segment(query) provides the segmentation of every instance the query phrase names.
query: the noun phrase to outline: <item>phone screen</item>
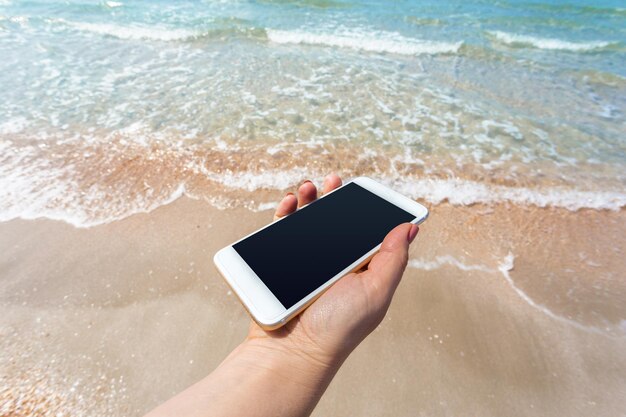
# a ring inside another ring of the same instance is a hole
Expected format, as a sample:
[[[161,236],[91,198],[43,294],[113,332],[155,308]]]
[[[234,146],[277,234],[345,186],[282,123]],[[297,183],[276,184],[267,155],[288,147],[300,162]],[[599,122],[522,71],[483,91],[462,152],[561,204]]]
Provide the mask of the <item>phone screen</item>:
[[[350,183],[330,194],[312,203],[308,206],[233,245],[233,247],[287,310],[291,307],[381,243],[387,233],[400,224],[414,220],[415,216],[356,184]]]

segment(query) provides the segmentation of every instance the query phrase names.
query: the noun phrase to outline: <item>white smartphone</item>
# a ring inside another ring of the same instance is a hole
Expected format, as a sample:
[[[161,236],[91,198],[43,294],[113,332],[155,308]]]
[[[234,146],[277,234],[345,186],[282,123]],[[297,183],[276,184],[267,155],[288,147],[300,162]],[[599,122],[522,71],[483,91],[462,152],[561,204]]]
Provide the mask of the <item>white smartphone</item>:
[[[255,321],[263,328],[269,330],[279,328],[302,311],[334,283],[347,274],[364,267],[379,249],[386,234],[398,225],[407,222],[419,224],[426,220],[429,211],[424,206],[366,177],[358,177],[291,214],[261,229],[218,251],[214,257],[214,263]]]

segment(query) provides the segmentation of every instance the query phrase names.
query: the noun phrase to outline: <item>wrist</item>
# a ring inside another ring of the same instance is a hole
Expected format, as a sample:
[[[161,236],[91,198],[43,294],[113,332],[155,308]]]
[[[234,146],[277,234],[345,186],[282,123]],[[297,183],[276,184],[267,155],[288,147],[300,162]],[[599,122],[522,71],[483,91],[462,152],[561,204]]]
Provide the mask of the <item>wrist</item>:
[[[331,355],[323,355],[305,346],[293,346],[280,340],[261,338],[248,338],[239,345],[233,354],[248,367],[266,372],[279,382],[295,384],[313,393],[319,392],[321,394],[339,368],[343,361]]]
[[[247,338],[208,376],[154,411],[154,415],[200,415],[198,410],[207,410],[206,415],[219,416],[304,416],[310,414],[329,384],[340,365],[340,362],[326,363],[308,356],[301,351],[287,349],[279,343],[273,343],[274,339]]]

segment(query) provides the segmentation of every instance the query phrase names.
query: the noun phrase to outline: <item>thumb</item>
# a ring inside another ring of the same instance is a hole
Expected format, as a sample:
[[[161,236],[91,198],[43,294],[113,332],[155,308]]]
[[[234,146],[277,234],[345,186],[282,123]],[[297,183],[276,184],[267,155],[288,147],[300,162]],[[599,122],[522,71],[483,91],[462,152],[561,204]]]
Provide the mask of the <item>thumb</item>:
[[[404,223],[396,227],[388,233],[384,240],[378,253],[373,257],[363,278],[369,281],[367,285],[372,285],[376,292],[384,292],[386,297],[391,297],[400,281],[406,267],[408,260],[408,251],[409,245],[416,235],[419,228],[411,223]]]

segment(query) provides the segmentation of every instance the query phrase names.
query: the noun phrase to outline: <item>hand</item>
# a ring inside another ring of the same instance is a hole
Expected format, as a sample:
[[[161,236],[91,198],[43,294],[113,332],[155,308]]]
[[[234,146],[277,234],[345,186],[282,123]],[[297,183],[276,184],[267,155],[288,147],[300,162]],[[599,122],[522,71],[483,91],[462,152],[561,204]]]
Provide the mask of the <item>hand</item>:
[[[284,417],[298,417],[309,416],[343,361],[348,355],[383,319],[406,266],[409,244],[419,231],[416,225],[402,224],[393,229],[386,237],[378,254],[373,257],[367,270],[350,274],[340,279],[301,314],[279,329],[266,332],[254,323],[250,327],[248,337],[211,374],[152,411],[149,416],[233,416],[266,417],[280,415]],[[285,216],[317,198],[317,189],[312,183],[306,182],[299,187],[297,197],[290,193],[283,199],[276,210],[275,219]],[[327,193],[341,185],[341,179],[335,175],[329,175],[324,183],[322,192]]]
[[[367,269],[356,273],[352,273],[340,279],[301,314],[279,329],[272,331],[265,331],[252,321],[246,343],[284,353],[295,353],[324,366],[338,366],[359,343],[380,324],[390,304],[393,295],[406,267],[409,245],[418,233],[418,226],[406,223],[395,227],[385,238],[380,250],[372,259]],[[299,186],[296,196],[290,193],[280,202],[274,216],[274,221],[317,199],[317,190],[314,184],[308,181]],[[336,175],[328,175],[323,183],[323,193],[327,193],[342,185],[341,179]]]

